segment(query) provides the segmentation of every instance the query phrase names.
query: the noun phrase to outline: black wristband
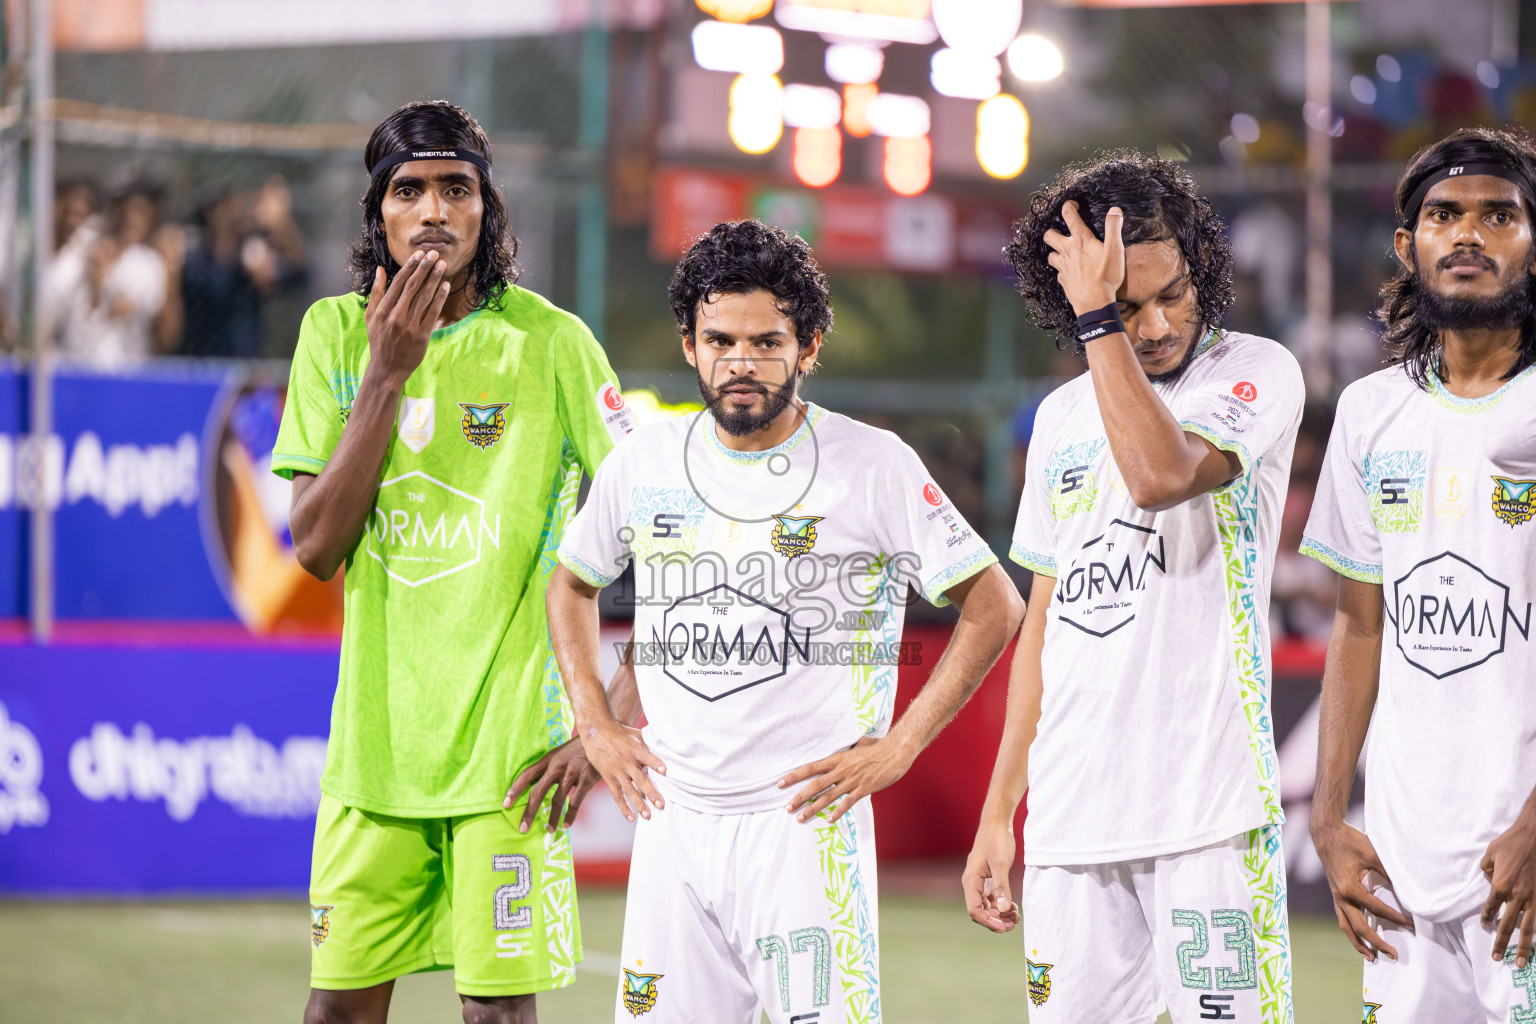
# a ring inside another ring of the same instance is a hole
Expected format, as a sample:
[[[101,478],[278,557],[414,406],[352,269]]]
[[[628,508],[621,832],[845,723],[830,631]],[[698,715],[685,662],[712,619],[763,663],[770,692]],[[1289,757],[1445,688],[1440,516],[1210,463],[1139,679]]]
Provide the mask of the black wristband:
[[[1077,323],[1080,331],[1098,323],[1110,320],[1119,321],[1120,317],[1117,302],[1112,302],[1103,307],[1078,316]]]
[[[1112,308],[1109,317],[1087,325],[1080,325],[1077,337],[1078,343],[1086,343],[1097,339],[1115,334],[1125,334],[1125,328],[1117,310]]]

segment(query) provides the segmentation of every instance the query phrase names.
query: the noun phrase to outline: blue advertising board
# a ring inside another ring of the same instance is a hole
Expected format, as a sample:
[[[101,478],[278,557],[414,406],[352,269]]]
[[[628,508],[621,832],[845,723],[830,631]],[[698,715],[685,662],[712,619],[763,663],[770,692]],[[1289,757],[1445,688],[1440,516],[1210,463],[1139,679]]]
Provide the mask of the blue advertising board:
[[[16,368],[0,361],[0,620],[18,618],[26,613],[28,527],[25,510],[16,499],[16,440],[26,432],[26,379]]]
[[[329,645],[268,643],[244,648],[160,649],[107,646],[40,647],[24,644],[0,645],[0,893],[163,891],[302,891],[305,886],[339,654]]]
[[[281,374],[244,366],[162,362],[124,373],[104,374],[65,368],[54,377],[54,432],[41,446],[29,435],[26,419],[26,367],[0,364],[0,621],[27,615],[28,520],[32,508],[45,501],[54,513],[54,617],[62,623],[112,621],[223,623],[259,634],[338,634],[340,626],[340,580],[323,583],[305,574],[293,557],[287,519],[290,485],[268,471],[285,395]]]

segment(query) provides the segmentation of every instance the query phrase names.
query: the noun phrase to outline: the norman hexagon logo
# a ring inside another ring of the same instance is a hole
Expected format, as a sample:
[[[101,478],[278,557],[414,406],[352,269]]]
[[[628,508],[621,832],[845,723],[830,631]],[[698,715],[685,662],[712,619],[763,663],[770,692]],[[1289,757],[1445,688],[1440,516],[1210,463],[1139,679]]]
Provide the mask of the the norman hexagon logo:
[[[1055,596],[1059,618],[1093,636],[1105,637],[1132,621],[1151,579],[1166,574],[1167,557],[1164,539],[1154,528],[1131,523],[1115,518],[1101,535],[1086,542],[1056,587]]]
[[[1420,562],[1394,582],[1387,612],[1396,628],[1398,648],[1409,663],[1439,680],[1482,664],[1505,649],[1511,624],[1523,639],[1529,639],[1531,603],[1524,602],[1522,612],[1512,603],[1509,587],[1462,557],[1447,551]]]
[[[792,631],[790,614],[724,583],[676,600],[665,610],[659,635],[653,626],[651,641],[660,654],[664,675],[698,697],[711,702],[785,675],[792,656],[810,660],[810,631],[807,627],[798,639]]]
[[[413,588],[461,571],[478,563],[486,545],[500,549],[500,514],[488,517],[482,500],[417,470],[381,482],[364,536],[365,552],[381,564],[390,577]]]

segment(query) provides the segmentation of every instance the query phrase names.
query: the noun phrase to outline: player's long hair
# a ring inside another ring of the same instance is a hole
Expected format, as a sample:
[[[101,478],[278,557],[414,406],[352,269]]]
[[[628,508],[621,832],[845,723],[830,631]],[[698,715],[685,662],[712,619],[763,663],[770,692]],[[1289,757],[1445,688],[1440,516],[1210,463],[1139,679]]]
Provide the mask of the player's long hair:
[[[1522,128],[1503,129],[1466,128],[1418,150],[1396,187],[1394,198],[1398,223],[1413,232],[1418,219],[1416,210],[1411,224],[1405,207],[1422,182],[1443,169],[1465,163],[1500,164],[1522,173],[1528,181],[1536,181],[1536,138]],[[1443,347],[1439,332],[1423,313],[1421,297],[1424,286],[1419,274],[1400,264],[1397,276],[1382,287],[1376,316],[1385,326],[1384,342],[1391,362],[1400,364],[1419,387],[1428,389],[1430,373],[1439,374]],[[1536,278],[1526,275],[1530,313],[1519,323],[1521,338],[1517,359],[1502,379],[1509,379],[1536,361]],[[1536,233],[1536,213],[1526,196],[1524,206]]]
[[[1065,167],[1045,188],[1031,196],[1029,212],[1015,225],[1005,254],[1015,273],[1017,289],[1025,299],[1034,324],[1057,335],[1058,346],[1082,353],[1075,313],[1059,283],[1056,270],[1047,261],[1053,251],[1044,241],[1045,232],[1053,228],[1064,235],[1068,230],[1061,211],[1067,201],[1076,201],[1081,218],[1102,238],[1108,209],[1118,206],[1123,211],[1122,241],[1125,246],[1154,241],[1174,241],[1179,245],[1196,292],[1200,322],[1209,328],[1219,325],[1232,305],[1235,259],[1225,226],[1207,199],[1200,195],[1191,176],[1176,163],[1133,150],[1116,150],[1098,154],[1094,159]]]
[[[369,171],[384,157],[403,150],[449,148],[475,151],[492,162],[492,149],[486,133],[467,111],[444,100],[407,103],[384,119],[373,131],[365,149],[364,161]],[[497,307],[508,286],[516,281],[521,271],[515,259],[518,243],[510,227],[503,193],[484,171],[478,171],[483,210],[476,252],[469,266],[474,308]],[[373,177],[361,200],[364,211],[364,228],[351,244],[348,268],[354,290],[366,298],[372,290],[377,266],[383,266],[390,282],[400,267],[389,252],[381,207],[389,185],[401,165],[397,164],[388,172]]]
[[[810,246],[801,238],[755,220],[722,222],[696,240],[677,265],[669,289],[669,301],[682,337],[694,339],[699,303],[714,294],[765,290],[776,297],[778,310],[794,323],[799,348],[807,347],[816,333],[831,328],[833,315],[826,275],[815,261]]]

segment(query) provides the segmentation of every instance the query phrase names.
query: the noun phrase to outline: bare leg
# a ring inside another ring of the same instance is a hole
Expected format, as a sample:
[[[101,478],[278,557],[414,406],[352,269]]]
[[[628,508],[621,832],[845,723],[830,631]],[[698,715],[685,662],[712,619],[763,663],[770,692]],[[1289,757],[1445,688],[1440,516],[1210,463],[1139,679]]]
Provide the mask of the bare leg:
[[[385,1024],[394,984],[393,980],[368,988],[352,990],[330,990],[312,989],[304,1014],[304,1024]]]
[[[499,997],[480,997],[462,996],[464,1024],[538,1024],[534,994]]]

